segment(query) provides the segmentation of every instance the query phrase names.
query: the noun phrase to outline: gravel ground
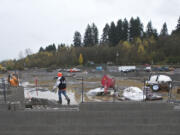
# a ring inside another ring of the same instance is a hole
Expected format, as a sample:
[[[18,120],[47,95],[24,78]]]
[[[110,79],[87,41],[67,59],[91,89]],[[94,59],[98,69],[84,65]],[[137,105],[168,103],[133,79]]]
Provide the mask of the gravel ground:
[[[64,76],[66,76],[67,82],[67,91],[74,93],[74,97],[73,97],[76,103],[81,103],[82,80],[83,77],[83,88],[85,92],[86,93],[88,90],[96,88],[101,87],[101,78],[106,74],[116,79],[116,87],[120,89],[122,89],[131,86],[136,86],[142,88],[143,84],[143,81],[148,78],[150,74],[149,72],[139,71],[135,72],[127,73],[116,72],[115,70],[111,70],[111,66],[110,68],[109,66],[108,71],[97,71],[93,69],[89,68],[83,68],[83,70],[84,71],[75,73],[63,72]],[[32,84],[25,88],[30,90],[35,88],[35,81],[37,78],[38,82],[38,86],[42,91],[42,89],[51,91],[54,84],[56,80],[55,78],[58,71],[59,70],[54,70],[48,73],[46,69],[27,69],[29,70],[20,71],[16,71],[18,72],[21,83],[25,83],[27,82],[30,84]],[[176,89],[180,87],[180,69],[176,69],[175,71],[167,72],[162,72],[158,74],[163,74],[170,76],[174,80],[175,89]],[[87,97],[86,95],[85,93],[84,99],[84,101],[111,101],[113,100],[112,96],[94,97]],[[180,99],[180,96],[175,93],[177,92],[173,92],[174,96],[175,97]],[[167,96],[167,92],[162,92],[162,96]],[[1,77],[7,77],[7,73],[5,74],[1,74]],[[157,73],[158,72],[154,73],[152,74],[157,74]]]

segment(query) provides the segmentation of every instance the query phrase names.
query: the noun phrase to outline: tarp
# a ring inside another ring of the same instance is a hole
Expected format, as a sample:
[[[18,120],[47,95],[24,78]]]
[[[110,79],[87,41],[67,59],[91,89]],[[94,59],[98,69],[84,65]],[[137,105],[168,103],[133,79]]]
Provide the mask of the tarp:
[[[124,97],[129,100],[136,101],[141,101],[147,97],[144,95],[143,96],[143,92],[140,88],[136,87],[129,87],[125,89],[124,88],[123,95]]]
[[[89,90],[86,94],[89,96],[96,96],[100,93],[103,93],[104,92],[104,88],[97,88]]]

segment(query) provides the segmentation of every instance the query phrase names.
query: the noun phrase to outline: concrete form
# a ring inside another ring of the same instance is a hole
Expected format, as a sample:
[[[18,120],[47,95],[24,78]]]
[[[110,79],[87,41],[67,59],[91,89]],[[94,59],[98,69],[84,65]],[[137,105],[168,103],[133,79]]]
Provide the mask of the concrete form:
[[[180,123],[180,110],[172,104],[160,102],[109,102],[105,103],[83,103],[78,106],[63,106],[59,105],[57,108],[37,109],[8,109],[8,105],[1,103],[0,106],[0,135],[64,135],[180,135],[180,129],[179,127]]]

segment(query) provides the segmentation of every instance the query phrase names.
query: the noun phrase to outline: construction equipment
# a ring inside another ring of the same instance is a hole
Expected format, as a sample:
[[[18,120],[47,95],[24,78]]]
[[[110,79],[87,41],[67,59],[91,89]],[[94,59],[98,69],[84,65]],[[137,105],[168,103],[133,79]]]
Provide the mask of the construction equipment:
[[[113,88],[114,90],[115,86],[115,79],[111,78],[106,75],[104,75],[101,81],[101,83],[104,88],[104,93],[108,93],[107,92],[109,88]]]
[[[7,72],[7,69],[1,65],[0,66],[0,72]]]
[[[152,88],[153,91],[157,91],[161,89],[168,90],[169,91],[172,87],[172,80],[169,76],[163,75],[158,75],[160,74],[156,75],[151,75],[150,74],[149,79],[150,80],[146,81],[146,86],[150,86],[148,87]]]

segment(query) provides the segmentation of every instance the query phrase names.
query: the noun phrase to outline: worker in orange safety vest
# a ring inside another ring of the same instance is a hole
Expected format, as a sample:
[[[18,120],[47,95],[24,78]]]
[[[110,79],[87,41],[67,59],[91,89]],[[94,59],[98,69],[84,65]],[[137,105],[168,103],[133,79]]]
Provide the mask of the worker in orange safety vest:
[[[8,77],[8,81],[10,85],[10,86],[14,86],[15,87],[19,86],[19,83],[18,78],[16,74],[11,74],[13,75],[9,74]]]

